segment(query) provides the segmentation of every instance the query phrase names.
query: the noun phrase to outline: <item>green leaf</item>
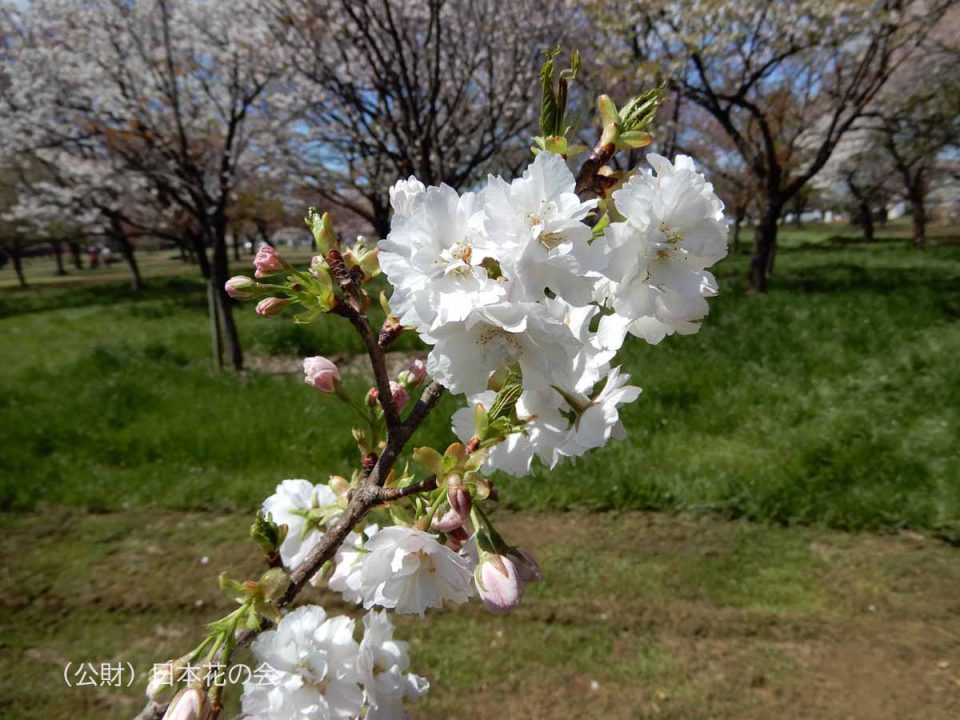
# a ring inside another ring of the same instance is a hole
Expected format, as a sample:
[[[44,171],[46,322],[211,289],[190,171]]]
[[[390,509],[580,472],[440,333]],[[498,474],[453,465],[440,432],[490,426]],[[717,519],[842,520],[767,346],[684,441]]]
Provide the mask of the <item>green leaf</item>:
[[[246,602],[251,596],[251,589],[245,585],[228,577],[225,572],[220,574],[218,579],[220,587],[224,593],[228,597],[240,603]]]
[[[652,123],[657,111],[663,100],[664,85],[662,84],[628,101],[621,111],[622,123],[622,129],[625,133],[632,131],[641,131]]]
[[[551,136],[557,134],[559,130],[558,102],[554,90],[554,58],[560,51],[559,45],[545,53],[547,58],[541,69],[540,76],[542,96],[541,100],[540,127],[544,136]]]
[[[507,379],[501,389],[498,393],[489,411],[489,415],[491,422],[495,421],[502,417],[511,414],[522,392],[521,380],[519,375],[512,373]]]

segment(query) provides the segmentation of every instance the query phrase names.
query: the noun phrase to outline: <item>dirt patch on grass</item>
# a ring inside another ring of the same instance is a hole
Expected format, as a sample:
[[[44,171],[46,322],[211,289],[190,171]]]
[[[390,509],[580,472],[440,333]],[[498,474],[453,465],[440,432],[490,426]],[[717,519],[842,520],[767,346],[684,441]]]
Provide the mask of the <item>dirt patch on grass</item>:
[[[278,375],[302,373],[304,357],[280,355],[247,355],[245,361],[247,370],[261,373]],[[334,354],[329,358],[338,365],[342,372],[364,376],[369,378],[373,377],[367,355]],[[385,354],[387,368],[389,377],[395,377],[408,366],[413,359],[426,360],[426,353],[418,351],[392,351]]]
[[[960,714],[960,558],[957,549],[922,537],[854,535],[809,528],[779,528],[710,518],[640,514],[500,514],[500,529],[510,541],[533,549],[544,565],[545,582],[529,588],[520,611],[508,618],[492,617],[475,604],[429,615],[426,623],[401,617],[397,634],[411,642],[414,667],[431,677],[430,697],[411,711],[419,719],[640,718],[770,720],[955,720]],[[122,718],[132,714],[140,689],[85,692],[62,685],[63,658],[79,661],[128,660],[143,671],[155,660],[181,653],[194,642],[203,625],[231,608],[217,589],[216,575],[225,568],[235,577],[253,576],[261,570],[254,548],[246,541],[247,516],[152,511],[91,515],[54,511],[2,517],[6,531],[0,541],[3,640],[0,646],[0,685],[9,718],[85,717]],[[333,613],[351,611],[337,598],[312,590],[310,597]]]

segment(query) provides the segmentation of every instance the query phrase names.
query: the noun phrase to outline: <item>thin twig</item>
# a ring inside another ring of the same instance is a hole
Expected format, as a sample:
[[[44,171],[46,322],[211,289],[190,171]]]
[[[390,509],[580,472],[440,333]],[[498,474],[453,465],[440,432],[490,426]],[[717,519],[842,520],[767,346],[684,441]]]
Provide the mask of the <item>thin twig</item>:
[[[435,474],[417,483],[402,487],[394,488],[380,488],[379,493],[380,499],[384,502],[388,502],[393,501],[423,492],[428,492],[437,488],[437,480]]]

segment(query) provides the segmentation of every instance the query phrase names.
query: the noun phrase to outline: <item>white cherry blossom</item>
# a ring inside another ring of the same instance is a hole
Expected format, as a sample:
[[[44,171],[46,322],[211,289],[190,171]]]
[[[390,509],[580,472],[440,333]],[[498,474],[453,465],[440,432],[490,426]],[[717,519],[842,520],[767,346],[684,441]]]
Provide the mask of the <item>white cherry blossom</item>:
[[[406,716],[403,701],[416,699],[425,695],[429,689],[429,682],[424,678],[408,672],[409,664],[409,652],[408,643],[393,639],[393,627],[387,611],[369,611],[363,619],[365,631],[359,647],[357,667],[364,694],[365,703],[368,707],[364,720],[403,720]]]
[[[617,211],[625,217],[624,222],[614,222],[605,229],[603,239],[609,254],[604,280],[597,283],[596,297],[610,305],[618,317],[604,319],[600,337],[610,346],[619,347],[627,331],[655,344],[671,333],[690,334],[699,330],[698,322],[709,312],[706,298],[716,295],[716,280],[706,269],[726,254],[726,226],[723,221],[723,206],[710,184],[696,171],[690,158],[680,155],[673,165],[665,158],[652,154],[647,157],[657,174],[638,173],[613,195]]]
[[[579,349],[578,342],[571,329],[564,321],[553,316],[543,304],[530,302],[506,302],[475,309],[464,322],[447,324],[434,332],[435,345],[428,357],[427,370],[431,377],[447,386],[453,393],[474,393],[486,390],[490,375],[499,369],[519,363],[525,387],[542,387],[569,381],[572,362]]]
[[[484,233],[478,197],[472,193],[458,194],[448,186],[431,187],[411,195],[408,180],[406,186],[394,194],[395,204],[404,211],[395,216],[393,226],[387,238],[379,243],[381,267],[394,286],[391,304],[394,313],[407,325],[415,327],[423,335],[447,323],[465,320],[473,308],[498,302],[507,293],[504,285],[489,277],[486,269],[480,264],[482,257],[472,249]]]
[[[344,616],[328,618],[322,608],[308,605],[296,609],[281,619],[276,628],[262,633],[252,644],[252,650],[258,665],[265,663],[273,670],[265,676],[269,682],[259,679],[246,682],[241,700],[244,716],[252,720],[351,720],[359,716],[363,698],[356,665],[359,648],[354,638],[354,620]]]
[[[605,262],[602,246],[590,246],[592,230],[583,222],[597,204],[596,200],[582,202],[575,192],[575,179],[561,156],[543,151],[519,178],[510,183],[496,177],[490,177],[483,193],[487,242],[478,250],[499,262],[503,273],[515,286],[512,297],[518,300],[540,300],[546,287],[572,304],[582,305],[590,303],[594,281],[588,276],[603,269]]]
[[[322,532],[316,522],[309,521],[307,515],[312,510],[329,509],[329,517],[336,515],[337,497],[333,490],[326,484],[314,484],[302,479],[283,480],[277,487],[274,494],[265,500],[262,507],[265,513],[269,513],[275,523],[288,525],[287,535],[280,547],[280,554],[284,567],[293,570],[322,538]]]
[[[395,526],[382,529],[367,541],[365,547],[367,554],[362,563],[360,591],[365,609],[375,606],[392,609],[399,613],[424,615],[427,608],[440,608],[445,601],[457,604],[465,602],[472,592],[472,573],[468,561],[438,542],[436,536],[410,527]]]

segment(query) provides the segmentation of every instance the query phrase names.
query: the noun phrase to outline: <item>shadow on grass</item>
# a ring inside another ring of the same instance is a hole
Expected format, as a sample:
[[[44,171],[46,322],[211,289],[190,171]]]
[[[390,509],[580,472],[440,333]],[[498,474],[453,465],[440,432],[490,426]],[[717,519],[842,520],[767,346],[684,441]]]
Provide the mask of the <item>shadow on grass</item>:
[[[954,272],[946,271],[941,267],[914,267],[910,268],[872,267],[850,261],[843,261],[826,264],[814,264],[787,268],[775,274],[773,284],[775,290],[790,293],[838,293],[849,292],[885,295],[895,294],[935,298],[942,312],[949,317],[957,317],[960,312],[960,265]]]
[[[57,288],[41,287],[0,291],[0,318],[72,308],[161,301],[167,301],[179,308],[194,309],[203,309],[207,306],[204,291],[204,281],[200,278],[176,277],[148,279],[144,289],[139,291],[133,290],[128,283],[121,281],[110,283],[67,288]]]

